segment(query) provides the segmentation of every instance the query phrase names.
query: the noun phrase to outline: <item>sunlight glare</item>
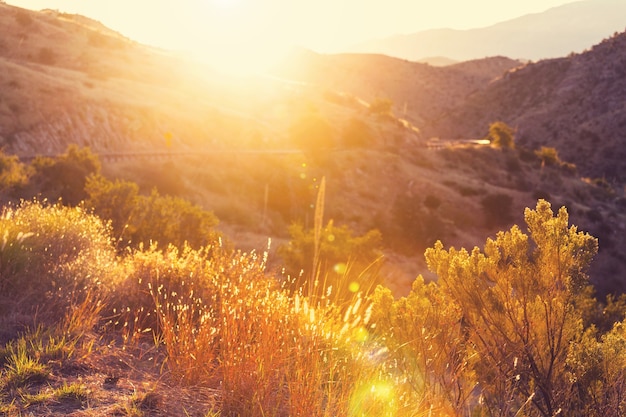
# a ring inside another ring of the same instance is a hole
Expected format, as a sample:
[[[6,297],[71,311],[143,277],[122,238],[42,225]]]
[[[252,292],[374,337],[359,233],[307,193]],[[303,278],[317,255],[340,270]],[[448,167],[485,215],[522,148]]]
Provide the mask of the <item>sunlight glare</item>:
[[[210,3],[218,7],[223,8],[229,8],[238,6],[240,2],[240,0],[210,0]]]
[[[186,48],[196,59],[204,62],[225,75],[256,75],[265,73],[281,59],[285,56],[289,49],[285,37],[284,27],[280,23],[282,18],[278,11],[271,8],[264,8],[255,2],[243,0],[195,0],[198,7],[188,10],[196,12],[189,16],[188,25],[194,36],[187,37],[188,42]]]
[[[394,387],[390,382],[379,380],[374,380],[369,382],[365,382],[362,386],[355,390],[350,400],[350,416],[393,416],[397,415],[397,402]]]

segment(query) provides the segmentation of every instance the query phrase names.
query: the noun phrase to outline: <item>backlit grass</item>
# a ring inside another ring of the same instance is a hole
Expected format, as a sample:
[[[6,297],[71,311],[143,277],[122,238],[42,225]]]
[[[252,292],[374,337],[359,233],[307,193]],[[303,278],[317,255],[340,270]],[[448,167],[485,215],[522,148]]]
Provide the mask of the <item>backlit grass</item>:
[[[445,252],[440,243],[426,253],[439,275],[464,273],[462,280],[440,284],[416,280],[409,296],[395,300],[390,290],[380,286],[370,293],[354,287],[348,273],[328,280],[321,269],[313,273],[314,283],[269,272],[267,253],[244,253],[224,248],[218,243],[208,248],[140,247],[117,254],[103,224],[85,211],[25,203],[0,219],[7,241],[1,249],[3,298],[10,301],[23,315],[33,313],[21,332],[16,332],[0,351],[0,411],[7,415],[51,415],[84,409],[87,415],[117,415],[288,416],[475,416],[514,415],[543,416],[543,404],[569,407],[568,415],[599,415],[592,410],[619,410],[625,406],[620,390],[626,380],[625,325],[584,328],[581,319],[601,324],[602,306],[565,280],[563,285],[550,278],[565,268],[551,268],[555,252],[561,265],[571,261],[573,277],[583,280],[582,268],[594,252],[593,238],[568,228],[565,210],[554,217],[545,201],[526,214],[547,256],[534,258],[524,246],[527,239],[516,227],[487,244],[484,254],[475,248],[470,254],[465,250]],[[539,391],[543,375],[532,370],[532,356],[524,357],[524,348],[545,343],[540,329],[551,337],[557,322],[545,321],[531,333],[525,330],[526,318],[534,323],[547,311],[567,318],[567,338],[554,362],[563,372],[549,376],[555,387]],[[533,268],[545,281],[552,304],[543,301],[545,294],[519,277]],[[506,335],[510,343],[488,345],[487,334]],[[40,287],[15,285],[37,272]],[[611,302],[605,311],[621,320],[623,307]],[[517,336],[527,338],[512,357],[508,352]],[[488,309],[474,309],[472,303],[493,305]],[[485,291],[470,290],[484,281]],[[511,251],[503,262],[499,250]],[[526,315],[512,313],[532,308]],[[105,234],[91,239],[91,233]]]

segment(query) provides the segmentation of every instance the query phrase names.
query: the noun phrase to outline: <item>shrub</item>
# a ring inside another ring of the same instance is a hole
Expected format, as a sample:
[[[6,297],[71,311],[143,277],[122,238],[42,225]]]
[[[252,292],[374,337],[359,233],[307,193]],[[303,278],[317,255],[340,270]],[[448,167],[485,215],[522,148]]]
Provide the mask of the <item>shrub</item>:
[[[396,300],[390,290],[379,286],[372,296],[372,322],[377,324],[372,333],[376,340],[384,340],[388,352],[386,363],[391,372],[397,372],[404,377],[398,379],[393,388],[406,394],[405,400],[412,405],[412,415],[459,415],[452,411],[463,409],[475,383],[467,364],[469,352],[465,351],[461,309],[447,298],[440,287],[435,283],[426,284],[420,275],[413,283],[409,295]]]
[[[164,247],[171,243],[179,248],[183,247],[186,243],[195,248],[212,245],[222,237],[215,229],[218,223],[217,217],[211,212],[204,210],[200,207],[182,198],[167,196],[162,196],[154,189],[149,196],[141,196],[133,213],[131,221],[128,226],[128,234],[133,245],[144,244],[149,246],[151,242],[157,242]]]
[[[101,164],[97,156],[91,152],[89,148],[80,148],[75,145],[70,145],[65,154],[55,159],[43,157],[36,158],[31,164],[34,170],[32,181],[43,197],[53,201],[60,199],[67,204],[75,206],[86,198],[85,185],[89,176],[100,172]]]
[[[334,143],[331,125],[321,116],[314,112],[310,112],[302,116],[291,125],[289,131],[289,135],[293,143],[301,149],[314,155],[322,154],[329,149],[334,147]]]
[[[582,321],[579,300],[589,295],[581,290],[588,285],[588,278],[585,272],[597,250],[597,239],[569,227],[567,211],[563,207],[554,217],[549,203],[540,200],[535,210],[526,209],[525,216],[531,239],[516,226],[487,241],[483,253],[477,248],[471,251],[450,249],[446,251],[440,241],[425,254],[429,269],[437,274],[442,291],[462,312],[462,325],[468,353],[477,355],[477,360],[469,362],[481,388],[480,394],[488,410],[496,410],[503,415],[512,415],[524,409],[525,415],[552,416],[561,412],[570,416],[578,410],[572,402],[572,382],[576,380],[568,375],[568,349],[577,343],[582,333]]]
[[[38,202],[24,202],[18,206],[5,208],[0,219],[0,228],[2,241],[0,247],[0,287],[4,308],[16,311],[27,311],[34,308],[40,311],[64,309],[73,303],[79,302],[91,291],[96,291],[100,289],[99,283],[108,281],[114,272],[114,251],[107,226],[98,218],[85,212],[79,208],[70,208],[59,205],[46,206]]]
[[[117,180],[112,182],[100,176],[90,176],[87,181],[85,190],[88,197],[85,202],[86,207],[93,209],[96,214],[111,222],[114,237],[134,247],[141,245],[148,247],[153,243],[157,243],[164,248],[171,244],[181,249],[186,245],[196,248],[213,245],[222,237],[215,229],[219,219],[212,213],[182,198],[161,195],[155,190],[148,196],[138,195],[138,185],[130,182]]]
[[[0,193],[12,197],[17,196],[28,183],[30,179],[31,173],[27,166],[20,162],[17,156],[10,156],[6,155],[0,151]]]
[[[85,186],[85,191],[87,198],[85,201],[85,206],[93,210],[94,213],[103,219],[111,221],[112,235],[117,239],[121,240],[130,236],[125,236],[127,228],[133,219],[133,215],[137,209],[139,198],[139,188],[137,184],[131,182],[118,180],[112,182],[99,175],[92,175],[87,178]]]
[[[343,299],[355,292],[375,287],[380,281],[378,260],[381,256],[380,252],[381,236],[379,230],[372,230],[361,236],[354,236],[352,231],[346,226],[336,227],[331,220],[321,231],[320,238],[318,265],[313,265],[315,246],[315,234],[313,229],[305,230],[301,224],[290,225],[289,232],[291,239],[289,243],[280,247],[278,252],[282,259],[287,273],[294,280],[291,284],[292,289],[310,292],[319,280],[318,291],[325,292],[329,286],[333,287],[332,291],[336,293],[338,299]]]
[[[544,190],[538,189],[533,192],[533,197],[535,200],[539,200],[542,199],[548,201],[551,199],[551,194]]]
[[[404,194],[399,194],[393,204],[391,214],[391,223],[385,231],[385,236],[390,239],[391,243],[395,243],[399,245],[399,249],[408,250],[423,249],[433,244],[436,240],[445,238],[447,231],[446,226],[437,213],[432,207],[438,206],[437,199],[432,196],[428,197],[428,195],[424,201],[420,195]]]
[[[510,154],[512,155],[509,155],[506,161],[506,166],[507,172],[512,173],[518,174],[522,172],[522,168],[519,157],[514,154]]]
[[[513,129],[503,122],[499,121],[492,123],[489,127],[489,132],[487,138],[494,146],[501,148],[515,148],[514,137],[514,133]]]
[[[33,22],[33,20],[29,12],[25,10],[17,10],[15,14],[15,19],[18,24],[25,27],[30,26]]]
[[[38,63],[45,65],[53,65],[56,63],[57,57],[54,51],[48,47],[44,47],[39,50],[39,51],[36,59]]]
[[[381,116],[391,116],[392,113],[393,101],[389,99],[385,98],[375,98],[369,105],[370,112],[376,115]]]
[[[535,153],[540,160],[542,165],[553,166],[561,166],[561,161],[559,157],[556,149],[552,147],[541,147],[540,150],[535,151]]]
[[[425,197],[424,202],[424,206],[429,209],[432,210],[436,210],[440,207],[441,203],[441,201],[438,197],[429,194]]]

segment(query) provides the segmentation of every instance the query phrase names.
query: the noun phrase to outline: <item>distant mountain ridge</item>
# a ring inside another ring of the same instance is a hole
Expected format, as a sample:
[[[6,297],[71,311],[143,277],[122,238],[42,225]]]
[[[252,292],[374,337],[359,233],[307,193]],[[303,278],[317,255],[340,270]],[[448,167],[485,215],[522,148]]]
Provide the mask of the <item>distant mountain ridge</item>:
[[[437,29],[364,42],[349,49],[350,52],[371,53],[378,53],[414,61],[433,56],[441,56],[460,61],[498,55],[502,55],[517,59],[527,59],[534,60],[566,56],[572,52],[581,52],[590,45],[595,44],[617,32],[623,31],[626,27],[626,0],[583,0],[550,9],[542,13],[529,14],[524,16],[487,27],[467,30]]]

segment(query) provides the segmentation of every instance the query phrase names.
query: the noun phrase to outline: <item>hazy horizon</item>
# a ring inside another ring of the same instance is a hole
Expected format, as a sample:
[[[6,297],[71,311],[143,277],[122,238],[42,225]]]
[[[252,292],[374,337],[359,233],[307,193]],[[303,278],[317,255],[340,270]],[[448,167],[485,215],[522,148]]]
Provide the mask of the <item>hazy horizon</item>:
[[[435,4],[421,0],[369,0],[319,0],[315,2],[285,4],[279,0],[185,0],[178,2],[135,0],[131,2],[112,0],[105,2],[86,2],[82,0],[9,0],[9,4],[34,10],[53,9],[68,13],[76,13],[98,20],[107,26],[139,42],[168,49],[188,51],[199,57],[215,57],[234,66],[251,62],[270,61],[293,45],[301,46],[320,52],[340,52],[355,44],[373,39],[437,28],[468,29],[488,26],[528,14],[542,12],[550,8],[573,2],[572,0],[529,0],[525,2],[502,2],[498,0],[477,0],[470,3],[463,0],[441,0]]]

